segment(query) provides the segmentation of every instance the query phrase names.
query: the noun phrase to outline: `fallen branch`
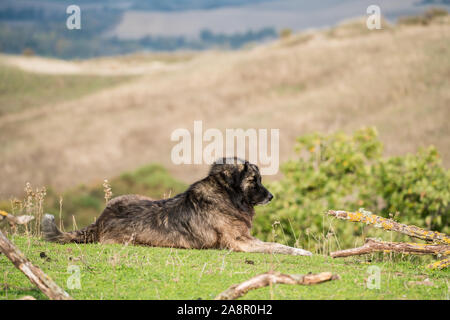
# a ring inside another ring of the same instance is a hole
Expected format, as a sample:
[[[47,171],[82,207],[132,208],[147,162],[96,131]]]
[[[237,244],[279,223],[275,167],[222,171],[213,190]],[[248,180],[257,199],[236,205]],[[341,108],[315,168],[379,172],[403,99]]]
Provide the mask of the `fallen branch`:
[[[450,258],[446,258],[435,262],[428,265],[427,268],[434,269],[442,269],[446,268],[450,266]]]
[[[276,272],[268,272],[256,276],[242,283],[231,286],[231,287],[218,295],[214,300],[231,300],[236,299],[246,294],[248,291],[278,283],[280,284],[303,285],[311,285],[333,280],[339,279],[339,277],[329,272],[323,272],[318,274],[298,275],[293,275],[283,274]]]
[[[22,297],[16,300],[36,300],[34,297],[30,296],[25,296],[23,297]]]
[[[34,219],[34,216],[27,215],[17,216],[12,215],[4,211],[0,210],[0,221],[5,220],[13,224],[18,224],[20,225],[25,224],[29,222]]]
[[[375,252],[386,251],[390,252],[390,251],[402,253],[415,254],[423,254],[446,255],[450,253],[450,245],[428,244],[412,243],[390,242],[380,241],[373,239],[368,238],[364,245],[360,247],[338,251],[330,253],[330,256],[334,258],[368,254]]]
[[[15,247],[13,243],[8,240],[0,230],[0,251],[5,254],[12,263],[28,277],[30,281],[34,284],[48,297],[53,300],[70,300],[73,299],[48,276],[39,268],[33,265],[24,255],[20,250]]]
[[[399,223],[391,219],[387,219],[373,214],[370,212],[359,209],[361,211],[353,212],[329,210],[328,214],[337,218],[354,222],[360,222],[388,231],[394,231],[416,238],[436,243],[440,243],[450,245],[450,237],[443,233],[433,231],[429,231],[418,227]]]

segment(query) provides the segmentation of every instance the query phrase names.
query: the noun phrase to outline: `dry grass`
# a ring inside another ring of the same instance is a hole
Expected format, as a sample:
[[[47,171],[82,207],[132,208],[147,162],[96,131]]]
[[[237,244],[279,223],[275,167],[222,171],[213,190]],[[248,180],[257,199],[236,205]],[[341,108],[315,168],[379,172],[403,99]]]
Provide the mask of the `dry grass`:
[[[9,224],[8,226],[5,226],[5,230],[14,234],[23,234],[21,235],[40,237],[41,235],[40,225],[44,212],[44,204],[47,192],[46,187],[36,188],[34,190],[29,182],[27,182],[24,189],[25,195],[23,199],[13,198],[10,199],[11,214],[18,216],[25,215],[34,217],[34,219],[27,223],[22,225]]]
[[[343,129],[348,132],[366,125],[377,125],[388,154],[401,154],[415,151],[418,147],[433,144],[441,151],[446,165],[450,165],[449,128],[450,104],[450,46],[449,19],[425,26],[402,26],[369,32],[349,32],[349,25],[343,33],[315,32],[305,37],[291,35],[290,40],[237,52],[206,52],[176,63],[159,62],[164,66],[156,72],[152,71],[154,60],[136,59],[132,70],[144,70],[143,75],[138,79],[115,88],[103,90],[79,99],[0,117],[0,165],[2,176],[0,187],[0,199],[21,192],[25,181],[62,188],[115,175],[119,172],[151,162],[161,162],[178,178],[188,182],[198,178],[206,172],[205,166],[174,166],[170,160],[170,150],[174,144],[170,140],[170,134],[174,129],[182,127],[192,130],[194,120],[203,120],[204,128],[280,128],[280,160],[284,161],[293,155],[293,143],[300,134],[317,130],[327,132]],[[82,61],[84,68],[96,70],[98,61]],[[123,62],[117,63],[118,69],[127,67]],[[99,67],[101,72],[106,72],[107,67]]]

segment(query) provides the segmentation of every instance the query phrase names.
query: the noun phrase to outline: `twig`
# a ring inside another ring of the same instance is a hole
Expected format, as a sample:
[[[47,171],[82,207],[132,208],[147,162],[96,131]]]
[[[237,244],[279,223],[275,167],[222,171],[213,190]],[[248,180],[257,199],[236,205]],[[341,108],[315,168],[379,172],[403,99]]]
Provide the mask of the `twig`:
[[[403,253],[420,254],[433,254],[437,255],[439,254],[446,255],[450,253],[450,245],[428,244],[412,243],[390,242],[379,241],[374,239],[368,238],[364,245],[360,247],[344,250],[333,252],[329,255],[334,258],[368,254],[375,252],[384,251],[391,251]]]
[[[244,282],[232,286],[223,292],[216,296],[215,300],[231,300],[236,299],[246,294],[248,291],[271,285],[277,283],[281,284],[302,285],[311,285],[333,280],[339,279],[338,275],[334,275],[330,272],[324,272],[317,274],[299,275],[295,275],[282,274],[278,272],[268,272],[256,276]]]
[[[450,258],[446,258],[435,262],[428,265],[427,268],[434,269],[442,269],[446,268],[450,266]]]
[[[39,268],[33,265],[24,255],[19,249],[15,247],[13,243],[8,240],[0,230],[0,251],[5,254],[12,263],[28,277],[30,281],[34,284],[48,297],[53,300],[71,300],[72,298],[62,289],[47,275]]]
[[[30,296],[25,296],[23,297],[22,297],[16,300],[36,300],[34,297]]]
[[[418,227],[399,223],[391,219],[387,219],[373,214],[369,212],[359,209],[361,211],[353,212],[329,210],[327,214],[337,218],[354,222],[360,222],[388,231],[394,231],[416,238],[437,243],[450,245],[450,237],[443,233],[433,231],[429,231]]]

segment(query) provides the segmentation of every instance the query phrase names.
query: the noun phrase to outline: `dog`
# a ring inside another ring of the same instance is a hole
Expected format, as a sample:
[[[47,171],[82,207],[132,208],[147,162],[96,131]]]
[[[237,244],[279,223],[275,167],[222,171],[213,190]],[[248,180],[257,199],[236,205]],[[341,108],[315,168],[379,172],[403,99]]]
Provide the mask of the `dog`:
[[[141,195],[125,195],[111,199],[96,222],[80,230],[69,232],[61,232],[56,226],[53,215],[45,214],[42,223],[43,237],[48,241],[62,243],[128,243],[139,245],[193,249],[225,249],[236,251],[311,256],[311,252],[301,249],[259,240],[250,234],[255,206],[269,203],[274,196],[261,184],[261,176],[257,166],[239,158],[224,158],[213,163],[207,177],[191,185],[186,191],[171,198],[156,201]]]

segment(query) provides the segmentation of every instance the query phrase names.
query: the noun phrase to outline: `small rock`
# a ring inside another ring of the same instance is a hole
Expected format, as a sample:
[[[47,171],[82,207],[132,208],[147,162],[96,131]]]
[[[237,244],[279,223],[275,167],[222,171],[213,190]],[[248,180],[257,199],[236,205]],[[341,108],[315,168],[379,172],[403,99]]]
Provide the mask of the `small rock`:
[[[40,252],[40,257],[43,259],[45,259],[45,261],[49,262],[51,261],[50,257],[47,256],[45,252]]]
[[[246,257],[245,262],[247,264],[255,265],[253,264],[255,264],[253,260],[248,260]]]

